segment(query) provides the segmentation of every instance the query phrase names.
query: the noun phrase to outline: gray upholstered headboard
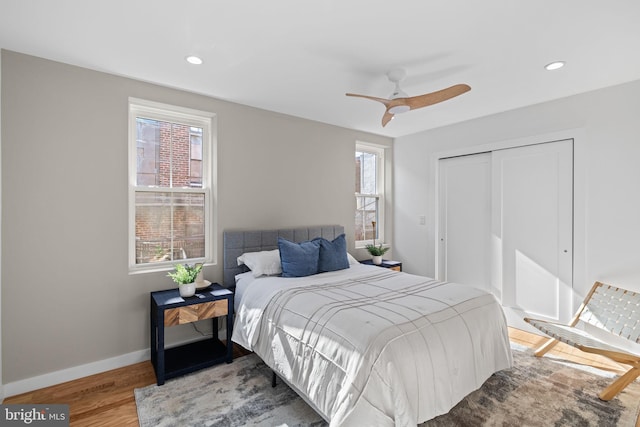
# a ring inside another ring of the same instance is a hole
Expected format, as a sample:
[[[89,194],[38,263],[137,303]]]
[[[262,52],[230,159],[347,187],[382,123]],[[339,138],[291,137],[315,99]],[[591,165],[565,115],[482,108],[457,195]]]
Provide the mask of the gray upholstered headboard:
[[[237,266],[237,257],[246,252],[254,252],[277,249],[278,236],[294,242],[300,242],[312,239],[318,237],[322,237],[328,240],[332,240],[344,232],[344,227],[337,225],[325,225],[327,226],[303,227],[286,229],[256,230],[228,230],[224,231],[224,251],[223,283],[226,288],[235,285],[235,275],[248,271],[247,266]]]

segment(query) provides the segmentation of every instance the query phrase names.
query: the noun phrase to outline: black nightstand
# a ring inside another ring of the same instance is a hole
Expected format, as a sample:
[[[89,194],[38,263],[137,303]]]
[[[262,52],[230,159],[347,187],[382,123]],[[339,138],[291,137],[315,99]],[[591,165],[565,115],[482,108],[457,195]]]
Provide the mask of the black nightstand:
[[[151,292],[150,296],[151,338],[151,360],[155,370],[158,385],[164,384],[165,380],[188,373],[223,362],[231,363],[233,359],[231,338],[233,321],[234,295],[231,291],[215,283],[206,288],[198,291],[194,296],[184,298],[180,296],[178,288],[162,291]],[[166,327],[189,323],[212,318],[213,326],[213,337],[171,348],[165,350],[164,333]],[[221,315],[227,317],[227,331],[226,344],[220,341],[217,336],[218,326],[218,319]]]
[[[372,263],[374,262],[370,259],[362,261],[359,262],[362,264],[379,266],[378,267],[388,268],[392,270],[398,271],[402,271],[402,263],[398,261],[387,260],[383,260],[381,264],[377,265]]]

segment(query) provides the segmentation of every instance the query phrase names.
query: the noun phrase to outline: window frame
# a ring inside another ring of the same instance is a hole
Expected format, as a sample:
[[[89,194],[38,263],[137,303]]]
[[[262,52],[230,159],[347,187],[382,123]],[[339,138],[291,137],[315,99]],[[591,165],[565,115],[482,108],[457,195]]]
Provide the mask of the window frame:
[[[376,191],[374,194],[362,193],[355,193],[355,203],[357,208],[358,204],[357,197],[370,197],[377,198],[377,219],[376,223],[377,233],[375,240],[376,245],[382,244],[385,246],[385,200],[385,190],[386,186],[385,177],[385,153],[386,147],[371,143],[360,141],[356,141],[355,152],[363,152],[373,154],[377,156],[376,165]],[[355,240],[355,248],[359,249],[364,248],[369,244],[373,244],[374,239]]]
[[[215,265],[217,243],[215,235],[217,217],[216,212],[217,189],[216,180],[216,161],[217,139],[216,114],[209,112],[130,97],[128,104],[128,243],[128,265],[130,274],[171,270],[175,264],[187,262],[192,263],[200,262],[206,265]],[[204,194],[204,257],[140,264],[136,264],[136,196],[137,192],[159,192],[175,194]],[[136,121],[138,117],[142,117],[154,120],[176,123],[202,128],[202,188],[186,187],[164,187],[147,185],[137,186],[137,130]]]

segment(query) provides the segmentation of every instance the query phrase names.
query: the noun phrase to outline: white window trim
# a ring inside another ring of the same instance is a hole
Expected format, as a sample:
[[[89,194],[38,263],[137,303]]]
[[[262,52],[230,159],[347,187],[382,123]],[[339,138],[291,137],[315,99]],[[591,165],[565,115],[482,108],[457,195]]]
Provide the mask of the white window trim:
[[[374,153],[378,156],[378,160],[376,169],[376,194],[378,197],[378,221],[377,225],[378,231],[378,236],[375,241],[376,246],[382,243],[383,246],[388,246],[385,242],[385,201],[385,191],[386,185],[385,178],[385,151],[386,147],[376,144],[360,141],[356,141],[355,152],[361,151]],[[355,240],[355,249],[365,248],[368,244],[373,244],[373,239],[368,239],[364,240]],[[366,194],[354,193],[356,197],[361,196],[367,196]]]
[[[158,188],[148,187],[136,187],[137,175],[137,164],[136,117],[142,116],[169,122],[178,122],[203,129],[202,141],[203,145],[202,162],[203,174],[202,189],[176,189],[162,188],[167,192],[188,192],[205,193],[205,258],[190,259],[189,262],[201,262],[207,265],[216,265],[217,242],[216,235],[212,230],[217,230],[217,161],[217,125],[216,114],[209,112],[130,97],[129,102],[128,122],[129,126],[128,137],[128,187],[129,191],[128,198],[128,254],[129,274],[163,271],[171,270],[175,264],[182,261],[173,261],[140,265],[136,264],[135,197],[136,191],[158,191]]]

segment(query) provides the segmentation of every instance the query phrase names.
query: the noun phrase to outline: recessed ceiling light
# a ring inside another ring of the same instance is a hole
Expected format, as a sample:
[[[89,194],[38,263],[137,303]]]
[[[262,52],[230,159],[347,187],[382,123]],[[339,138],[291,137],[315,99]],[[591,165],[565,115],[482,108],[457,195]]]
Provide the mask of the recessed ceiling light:
[[[185,60],[191,64],[197,65],[201,65],[203,62],[204,61],[200,58],[196,56],[187,56]]]
[[[545,69],[550,71],[552,70],[556,70],[561,68],[564,67],[565,63],[564,61],[556,61],[551,63],[550,63],[545,66]]]

